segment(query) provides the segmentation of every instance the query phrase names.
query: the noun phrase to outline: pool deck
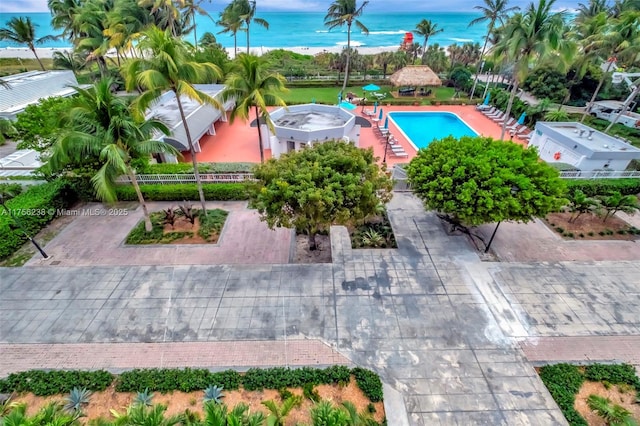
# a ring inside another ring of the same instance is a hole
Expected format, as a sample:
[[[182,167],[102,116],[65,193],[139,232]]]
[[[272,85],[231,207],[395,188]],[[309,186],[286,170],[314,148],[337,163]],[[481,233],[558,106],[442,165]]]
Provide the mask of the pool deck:
[[[197,156],[198,161],[205,162],[259,162],[260,158],[257,128],[249,126],[249,121],[236,120],[233,124],[226,122],[216,122],[216,135],[205,135],[200,142],[202,150]],[[464,106],[392,106],[388,107],[383,105],[384,115],[389,112],[404,111],[420,112],[424,111],[443,112],[451,112],[456,114],[479,134],[497,139],[500,137],[501,126],[487,118],[472,105]],[[416,150],[390,120],[388,125],[391,132],[409,155],[409,158],[393,157],[389,150],[387,153],[387,165],[406,163],[416,155]],[[359,146],[363,148],[373,147],[375,153],[381,163],[384,156],[384,146],[374,131],[374,127],[361,129]],[[514,137],[513,141],[525,145],[523,140]],[[265,158],[271,158],[271,152],[267,149],[265,153]],[[362,110],[358,108],[352,112],[360,116]],[[187,153],[183,161],[189,161],[190,157]]]

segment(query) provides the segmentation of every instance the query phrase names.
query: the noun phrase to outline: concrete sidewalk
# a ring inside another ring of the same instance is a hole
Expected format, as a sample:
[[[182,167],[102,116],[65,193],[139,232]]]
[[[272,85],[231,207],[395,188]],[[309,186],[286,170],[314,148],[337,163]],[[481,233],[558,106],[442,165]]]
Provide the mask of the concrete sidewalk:
[[[33,267],[0,269],[0,340],[13,356],[6,369],[15,369],[34,356],[52,357],[46,364],[72,367],[80,360],[64,353],[70,348],[95,351],[101,346],[117,352],[119,345],[141,345],[151,364],[166,365],[162,355],[170,342],[185,354],[168,357],[173,365],[212,364],[211,355],[198,350],[200,344],[222,344],[244,364],[247,347],[233,349],[237,342],[275,341],[274,358],[281,363],[284,342],[305,340],[325,342],[345,358],[332,351],[314,355],[319,360],[334,356],[377,371],[383,380],[403,395],[410,425],[455,424],[530,425],[563,425],[567,423],[534,370],[528,346],[523,352],[520,342],[533,342],[529,339],[609,336],[611,347],[640,332],[640,262],[550,262],[504,263],[481,262],[465,236],[448,236],[434,213],[425,212],[419,200],[408,194],[396,194],[388,209],[399,248],[380,250],[339,250],[341,257],[335,264],[305,265],[248,265]],[[556,352],[552,341],[539,349],[535,360],[554,359]],[[590,357],[589,348],[581,356]]]

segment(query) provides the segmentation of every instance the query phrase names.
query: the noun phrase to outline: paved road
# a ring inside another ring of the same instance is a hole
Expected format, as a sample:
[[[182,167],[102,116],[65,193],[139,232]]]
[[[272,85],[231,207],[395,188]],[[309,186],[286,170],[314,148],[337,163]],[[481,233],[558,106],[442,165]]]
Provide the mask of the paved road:
[[[567,424],[520,348],[520,343],[534,344],[536,336],[640,335],[640,266],[636,263],[566,263],[513,264],[480,262],[464,237],[447,236],[435,216],[424,211],[420,203],[409,195],[397,193],[389,209],[400,249],[346,251],[335,264],[320,265],[53,267],[32,267],[0,270],[2,278],[0,285],[0,349],[16,348],[17,343],[150,342],[200,342],[318,338],[337,348],[353,362],[377,370],[386,382],[402,393],[411,425],[454,424],[536,424]],[[20,364],[20,350],[13,353],[16,369]]]

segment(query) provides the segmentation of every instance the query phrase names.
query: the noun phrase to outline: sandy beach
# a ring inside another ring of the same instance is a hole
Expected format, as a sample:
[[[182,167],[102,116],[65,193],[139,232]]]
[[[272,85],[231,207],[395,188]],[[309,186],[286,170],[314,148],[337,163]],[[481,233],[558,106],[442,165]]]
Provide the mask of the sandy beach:
[[[0,48],[0,58],[10,58],[31,59],[35,58],[33,54],[27,47],[9,47],[5,48]],[[312,56],[322,52],[339,53],[343,48],[339,46],[317,47],[308,47],[300,46],[298,47],[289,47],[284,49],[298,53]],[[376,54],[385,51],[393,51],[397,50],[397,46],[372,47],[361,46],[356,48],[360,54]],[[70,48],[36,48],[36,52],[40,58],[52,58],[55,51],[59,51],[63,52],[72,50]],[[263,55],[271,50],[280,49],[277,47],[272,47],[260,46],[258,47],[251,47],[251,53],[258,55]],[[246,46],[238,46],[238,53],[242,53],[246,51]],[[233,48],[226,48],[231,58],[233,58]]]

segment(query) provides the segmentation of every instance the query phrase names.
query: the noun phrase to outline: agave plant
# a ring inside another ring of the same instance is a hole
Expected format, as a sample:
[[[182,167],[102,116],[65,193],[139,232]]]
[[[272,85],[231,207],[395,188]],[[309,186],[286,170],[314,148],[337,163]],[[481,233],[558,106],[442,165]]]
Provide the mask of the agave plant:
[[[85,388],[74,387],[69,394],[66,399],[67,402],[64,407],[67,411],[81,412],[84,405],[88,404],[91,392]]]
[[[150,392],[148,388],[144,388],[146,389],[142,392],[138,392],[135,398],[133,403],[137,405],[150,406],[152,405],[152,400],[154,396],[154,392]]]
[[[195,222],[196,215],[196,211],[193,209],[193,205],[189,203],[189,205],[185,203],[185,204],[179,206],[180,209],[184,215],[190,222],[193,225]]]
[[[382,246],[385,242],[385,238],[382,234],[371,228],[363,233],[362,242],[363,240],[364,245],[371,247],[378,247]]]
[[[587,403],[588,407],[604,420],[608,424],[613,426],[624,425],[637,425],[630,412],[620,405],[615,404],[608,398],[607,398],[594,394],[588,396]]]
[[[224,396],[222,391],[224,390],[222,386],[219,387],[215,385],[211,385],[205,389],[204,394],[204,402],[208,402],[210,401],[220,405]]]
[[[169,207],[167,210],[163,209],[164,216],[163,220],[164,224],[168,224],[169,225],[173,228],[176,218],[175,209],[174,211],[173,207]]]

